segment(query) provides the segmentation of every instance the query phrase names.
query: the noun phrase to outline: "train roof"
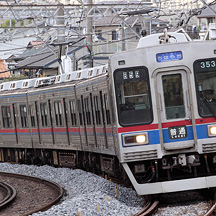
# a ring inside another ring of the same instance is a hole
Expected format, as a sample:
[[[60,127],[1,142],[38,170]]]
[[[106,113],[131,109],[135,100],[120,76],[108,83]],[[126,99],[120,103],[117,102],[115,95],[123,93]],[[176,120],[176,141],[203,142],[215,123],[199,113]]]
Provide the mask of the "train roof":
[[[108,65],[102,65],[104,66],[99,66],[97,67],[80,70],[55,76],[45,77],[35,78],[31,79],[27,79],[15,81],[5,82],[0,84],[0,92],[4,92],[14,90],[25,90],[29,88],[37,88],[45,86],[53,85],[54,84],[65,83],[69,82],[82,80],[87,79],[98,76],[99,75],[107,73],[107,71]]]
[[[184,33],[170,32],[163,32],[165,33],[161,33],[150,35],[149,35],[140,39],[138,43],[137,48],[155,46],[162,44],[169,43],[176,43],[187,42],[189,41],[185,34]]]

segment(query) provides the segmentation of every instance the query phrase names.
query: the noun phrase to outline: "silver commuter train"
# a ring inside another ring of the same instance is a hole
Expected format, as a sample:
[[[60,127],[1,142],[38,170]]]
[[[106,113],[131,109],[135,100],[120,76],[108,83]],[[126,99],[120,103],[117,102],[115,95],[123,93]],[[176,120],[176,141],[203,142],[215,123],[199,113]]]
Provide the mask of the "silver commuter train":
[[[189,41],[185,35],[180,33],[166,33],[142,37],[136,49],[115,54],[109,58],[108,71],[106,66],[68,73],[59,76],[5,83],[0,85],[0,127],[0,160],[5,161],[49,163],[58,166],[79,167],[96,172],[101,172],[126,179],[125,172],[139,195],[164,193],[196,189],[216,187],[216,103],[215,99],[216,91],[216,45],[214,41]]]

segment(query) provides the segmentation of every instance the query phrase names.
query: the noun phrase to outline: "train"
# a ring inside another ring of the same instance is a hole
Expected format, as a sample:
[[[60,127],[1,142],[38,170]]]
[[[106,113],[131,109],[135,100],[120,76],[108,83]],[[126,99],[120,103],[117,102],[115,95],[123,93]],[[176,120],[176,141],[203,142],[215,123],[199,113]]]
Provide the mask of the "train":
[[[121,52],[111,55],[107,65],[70,72],[66,71],[60,75],[0,83],[0,161],[35,164],[49,164],[62,167],[81,168],[93,172],[116,177],[127,181],[129,180],[139,195],[150,195],[216,187],[216,45],[215,41],[210,40],[202,41],[190,41],[184,33],[166,32],[142,37],[139,41],[136,49]]]

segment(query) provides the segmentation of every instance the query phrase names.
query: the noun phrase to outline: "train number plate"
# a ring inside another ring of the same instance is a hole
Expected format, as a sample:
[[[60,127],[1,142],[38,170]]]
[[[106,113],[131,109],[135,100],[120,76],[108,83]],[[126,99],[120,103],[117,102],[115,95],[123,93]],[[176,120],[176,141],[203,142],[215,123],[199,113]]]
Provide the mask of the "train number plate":
[[[168,128],[169,134],[169,138],[173,140],[174,139],[182,139],[187,137],[187,131],[186,126],[176,126],[174,127],[170,127]]]

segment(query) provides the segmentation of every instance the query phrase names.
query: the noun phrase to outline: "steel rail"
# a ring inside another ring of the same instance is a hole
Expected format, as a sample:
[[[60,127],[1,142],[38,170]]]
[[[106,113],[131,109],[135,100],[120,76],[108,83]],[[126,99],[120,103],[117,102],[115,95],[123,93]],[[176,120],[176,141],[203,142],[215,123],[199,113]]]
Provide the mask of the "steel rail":
[[[215,215],[213,213],[216,208],[216,202],[214,202],[213,204],[212,202],[211,208],[207,211],[209,212],[205,213],[205,215],[203,216],[208,216]]]
[[[147,201],[144,206],[143,209],[142,209],[137,213],[133,216],[149,216],[156,212],[159,204],[159,201],[155,200],[156,201]]]
[[[4,191],[6,194],[6,195],[3,200],[0,201],[0,209],[3,209],[5,207],[16,198],[16,189],[10,185],[6,183],[0,182],[0,190]]]
[[[58,203],[64,194],[64,190],[61,186],[54,182],[40,178],[35,177],[31,176],[18,174],[12,173],[0,172],[0,175],[7,177],[17,178],[22,179],[26,179],[32,181],[38,182],[46,185],[52,188],[56,191],[58,195],[48,203],[43,206],[39,207],[39,208],[29,212],[23,215],[23,216],[27,216],[37,212],[39,211],[43,211],[47,210],[55,204]]]

